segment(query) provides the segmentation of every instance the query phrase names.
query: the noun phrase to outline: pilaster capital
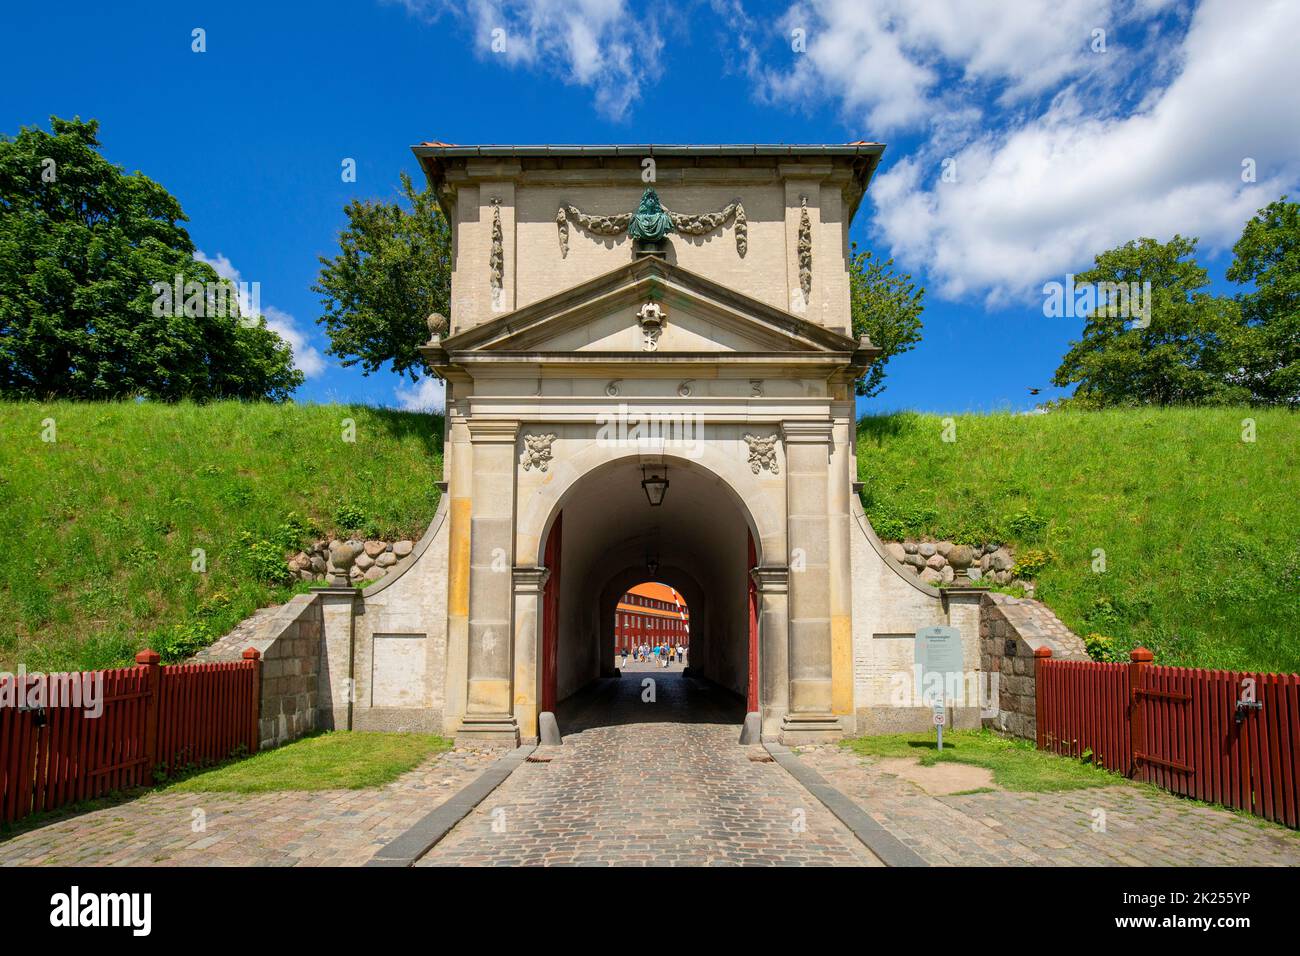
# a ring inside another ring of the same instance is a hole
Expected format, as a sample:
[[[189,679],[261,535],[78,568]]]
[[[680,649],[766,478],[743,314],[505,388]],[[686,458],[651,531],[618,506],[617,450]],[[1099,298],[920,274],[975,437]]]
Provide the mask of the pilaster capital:
[[[512,445],[516,442],[520,426],[518,420],[510,420],[480,419],[468,418],[465,423],[470,435],[471,444],[508,444]]]
[[[551,573],[548,567],[515,566],[512,571],[514,593],[519,594],[539,594],[543,591]]]
[[[759,593],[770,594],[787,593],[789,589],[789,568],[782,566],[761,566],[751,569],[750,574]]]
[[[818,444],[829,445],[833,443],[833,435],[834,423],[828,420],[822,421],[796,421],[782,421],[782,432],[784,441],[787,445],[798,444]]]

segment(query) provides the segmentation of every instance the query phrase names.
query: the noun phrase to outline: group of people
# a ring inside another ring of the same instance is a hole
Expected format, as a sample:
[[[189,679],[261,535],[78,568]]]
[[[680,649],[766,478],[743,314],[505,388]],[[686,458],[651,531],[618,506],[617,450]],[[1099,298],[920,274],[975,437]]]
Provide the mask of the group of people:
[[[675,646],[666,643],[654,645],[644,644],[634,647],[623,647],[622,652],[622,666],[626,667],[630,659],[643,663],[648,661],[666,669],[674,660],[678,663],[682,663],[685,657],[686,649],[680,644]]]

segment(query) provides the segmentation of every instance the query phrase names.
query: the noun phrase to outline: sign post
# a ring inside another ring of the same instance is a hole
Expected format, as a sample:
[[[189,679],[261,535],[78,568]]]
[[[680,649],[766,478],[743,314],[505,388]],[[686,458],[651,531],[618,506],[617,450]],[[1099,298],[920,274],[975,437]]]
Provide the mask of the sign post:
[[[937,625],[920,629],[916,632],[914,673],[917,693],[923,703],[932,706],[932,718],[937,734],[938,749],[942,751],[942,735],[946,720],[946,689],[953,674],[960,683],[964,678],[964,663],[960,631],[953,626]]]

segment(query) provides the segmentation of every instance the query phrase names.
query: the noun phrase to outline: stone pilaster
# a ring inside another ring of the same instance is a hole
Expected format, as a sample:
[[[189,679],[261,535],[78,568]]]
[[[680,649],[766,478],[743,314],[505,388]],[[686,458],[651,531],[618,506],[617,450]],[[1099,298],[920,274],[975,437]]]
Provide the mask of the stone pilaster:
[[[512,637],[511,624],[513,605],[512,568],[513,564],[516,440],[519,426],[516,421],[476,420],[467,421],[471,441],[472,481],[469,552],[470,556],[469,611],[466,708],[456,736],[469,739],[491,739],[517,743],[518,730],[513,711]]]
[[[791,421],[783,424],[787,467],[787,516],[790,577],[789,618],[789,663],[790,707],[783,724],[782,739],[793,743],[838,736],[843,728],[833,712],[831,590],[830,574],[829,463],[834,428],[830,421]]]
[[[321,641],[317,683],[318,726],[324,729],[339,730],[351,729],[353,705],[356,699],[356,686],[353,673],[354,633],[354,619],[359,598],[357,590],[350,586],[340,587],[329,586],[313,588],[321,603]]]
[[[514,692],[513,711],[522,741],[534,741],[538,736],[537,720],[540,695],[543,612],[542,602],[544,589],[551,572],[546,567],[515,567],[513,571],[514,605]]]
[[[759,701],[763,733],[773,738],[777,737],[789,708],[788,660],[789,644],[788,609],[789,585],[789,570],[785,567],[759,566],[750,571],[751,578],[755,582],[758,598],[759,648]]]

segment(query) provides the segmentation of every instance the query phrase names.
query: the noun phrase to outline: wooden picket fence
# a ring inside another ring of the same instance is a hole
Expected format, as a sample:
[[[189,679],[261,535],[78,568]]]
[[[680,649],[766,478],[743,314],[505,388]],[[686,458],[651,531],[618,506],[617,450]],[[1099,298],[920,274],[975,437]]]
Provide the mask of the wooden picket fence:
[[[1247,811],[1293,828],[1300,825],[1300,675],[1222,671],[1152,665],[1150,652],[1140,647],[1132,652],[1130,664],[1051,660],[1049,648],[1039,649],[1036,662],[1037,747],[1068,756],[1085,757],[1106,768],[1179,794]]]
[[[243,750],[257,752],[261,673],[260,653],[249,648],[241,661],[161,667],[156,652],[141,651],[135,667],[74,674],[3,676],[0,691],[22,691],[16,700],[31,701],[30,690],[38,681],[47,681],[46,706],[35,708],[0,706],[0,822],[10,822],[35,813],[153,782],[158,773],[215,763]],[[102,711],[93,716],[85,706],[64,706],[50,689],[68,681],[83,681],[102,679]]]

